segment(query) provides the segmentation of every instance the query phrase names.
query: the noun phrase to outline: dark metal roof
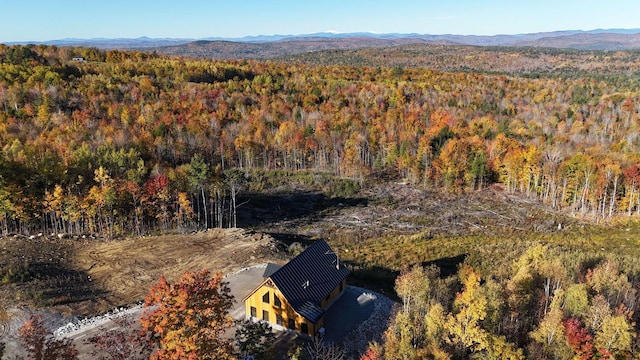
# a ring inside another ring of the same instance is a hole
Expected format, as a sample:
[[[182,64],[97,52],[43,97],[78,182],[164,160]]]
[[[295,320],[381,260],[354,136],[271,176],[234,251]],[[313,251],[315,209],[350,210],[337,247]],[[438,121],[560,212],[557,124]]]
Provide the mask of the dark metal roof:
[[[267,278],[269,277],[283,266],[281,265],[272,263],[268,263],[263,273],[263,278]]]
[[[270,276],[274,283],[294,309],[301,315],[315,324],[325,312],[320,306],[321,302],[347,277],[349,271],[339,259],[324,240],[317,240],[304,251]]]

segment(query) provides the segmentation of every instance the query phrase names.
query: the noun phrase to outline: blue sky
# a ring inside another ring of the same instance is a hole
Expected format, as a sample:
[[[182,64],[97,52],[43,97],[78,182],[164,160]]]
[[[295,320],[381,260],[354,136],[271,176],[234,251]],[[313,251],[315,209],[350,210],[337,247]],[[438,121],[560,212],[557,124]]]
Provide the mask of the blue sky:
[[[188,0],[180,1],[158,0],[6,0],[0,7],[0,42],[21,41],[39,41],[67,38],[121,37],[132,38],[142,36],[176,38],[239,37],[251,35],[302,34],[327,31],[350,32],[499,35],[562,30],[590,30],[600,28],[640,28],[640,1],[634,0],[420,0],[281,0]]]

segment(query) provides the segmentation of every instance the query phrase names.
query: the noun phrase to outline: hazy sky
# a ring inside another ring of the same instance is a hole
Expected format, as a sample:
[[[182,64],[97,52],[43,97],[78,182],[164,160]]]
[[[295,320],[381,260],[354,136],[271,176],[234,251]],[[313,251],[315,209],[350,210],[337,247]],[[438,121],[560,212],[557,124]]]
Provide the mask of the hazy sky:
[[[0,9],[0,42],[21,41],[38,41],[67,38],[122,37],[131,38],[140,36],[178,38],[239,37],[250,35],[301,34],[327,31],[350,32],[409,33],[434,34],[476,34],[481,35],[512,34],[561,30],[590,30],[600,28],[640,28],[640,1],[636,0],[387,0],[281,0],[185,0],[181,1],[157,0],[3,0]]]

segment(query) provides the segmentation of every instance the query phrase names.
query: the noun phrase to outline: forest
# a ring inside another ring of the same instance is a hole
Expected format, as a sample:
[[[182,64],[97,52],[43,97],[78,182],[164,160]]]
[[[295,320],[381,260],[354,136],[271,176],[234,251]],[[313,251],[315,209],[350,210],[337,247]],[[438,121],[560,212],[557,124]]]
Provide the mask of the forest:
[[[636,90],[594,77],[567,78],[514,76],[467,72],[443,72],[421,68],[314,65],[274,62],[199,60],[161,56],[156,54],[87,48],[62,48],[41,46],[0,46],[0,141],[3,150],[0,159],[0,223],[3,232],[30,233],[36,231],[63,233],[137,234],[178,229],[235,226],[236,195],[242,183],[250,183],[255,171],[310,170],[361,183],[383,172],[410,183],[462,194],[498,181],[509,191],[536,199],[575,216],[597,221],[640,214],[639,120],[640,100]],[[83,62],[70,60],[82,56]]]
[[[510,246],[504,246],[508,234],[440,236],[429,233],[379,235],[364,242],[355,237],[336,248],[354,250],[344,254],[356,277],[364,274],[357,266],[382,266],[399,271],[394,290],[402,305],[391,319],[384,337],[369,347],[362,359],[467,358],[511,359],[528,358],[630,358],[637,355],[636,321],[638,264],[634,257],[638,242],[632,237],[640,211],[640,96],[635,52],[590,52],[501,48],[498,58],[480,56],[483,49],[467,60],[466,69],[440,69],[421,62],[386,61],[394,66],[376,65],[379,54],[343,53],[357,64],[314,63],[294,58],[286,61],[212,60],[168,56],[144,52],[46,46],[0,46],[0,233],[29,235],[40,232],[112,238],[239,226],[236,210],[244,199],[281,185],[278,180],[309,176],[344,197],[384,180],[458,197],[496,188],[576,220],[570,234],[509,234]],[[476,247],[450,277],[425,261],[429,257],[456,255]],[[563,66],[545,71],[529,63],[502,61],[530,56],[552,59]],[[586,224],[630,223],[626,228],[590,234]],[[405,59],[406,48],[386,52]],[[447,63],[442,58],[432,57],[427,64]],[[616,65],[604,71],[608,56]],[[316,55],[321,60],[332,52]],[[486,262],[487,253],[496,261]]]
[[[628,277],[620,271],[617,261],[605,260],[589,268],[573,272],[559,258],[548,255],[549,248],[534,246],[523,253],[513,264],[506,276],[495,275],[483,278],[477,270],[465,264],[458,270],[457,279],[442,279],[436,267],[415,267],[402,273],[396,280],[396,290],[403,303],[386,331],[384,346],[374,345],[368,349],[369,358],[402,359],[435,359],[468,358],[497,359],[614,359],[637,358],[634,310],[637,306],[637,291]]]

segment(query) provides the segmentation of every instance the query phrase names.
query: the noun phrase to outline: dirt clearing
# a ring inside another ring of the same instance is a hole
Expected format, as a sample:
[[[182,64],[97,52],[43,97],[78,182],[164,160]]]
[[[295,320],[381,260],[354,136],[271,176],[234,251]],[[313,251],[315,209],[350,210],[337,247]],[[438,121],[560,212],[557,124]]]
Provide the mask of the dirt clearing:
[[[44,307],[66,316],[89,316],[99,314],[119,306],[128,305],[142,300],[152,285],[164,274],[170,282],[187,271],[209,270],[229,273],[254,264],[276,260],[284,255],[278,249],[278,244],[271,236],[240,229],[212,229],[206,232],[184,235],[170,235],[155,237],[142,237],[123,240],[110,240],[62,239],[43,236],[31,238],[16,236],[0,239],[0,264],[5,264],[1,270],[0,300],[5,307],[20,305]]]

